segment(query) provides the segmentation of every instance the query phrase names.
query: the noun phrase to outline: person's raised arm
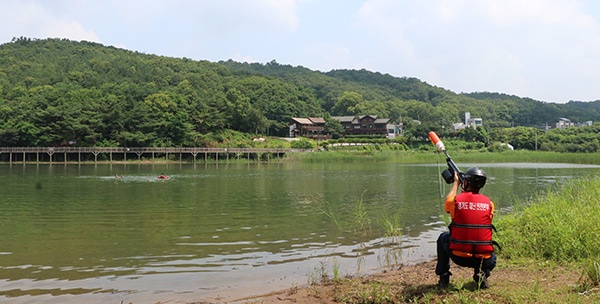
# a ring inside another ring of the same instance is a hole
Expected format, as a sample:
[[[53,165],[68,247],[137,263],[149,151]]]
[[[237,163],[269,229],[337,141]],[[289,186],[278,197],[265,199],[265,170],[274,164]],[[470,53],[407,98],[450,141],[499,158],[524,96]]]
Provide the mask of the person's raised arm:
[[[452,219],[454,218],[454,211],[455,203],[454,205],[455,198],[457,194],[460,182],[460,181],[456,172],[454,172],[454,182],[449,192],[446,197],[445,202],[445,208],[446,212],[450,214]]]
[[[456,172],[454,172],[454,182],[449,192],[446,197],[446,199],[455,197],[457,194],[460,182],[458,176]]]

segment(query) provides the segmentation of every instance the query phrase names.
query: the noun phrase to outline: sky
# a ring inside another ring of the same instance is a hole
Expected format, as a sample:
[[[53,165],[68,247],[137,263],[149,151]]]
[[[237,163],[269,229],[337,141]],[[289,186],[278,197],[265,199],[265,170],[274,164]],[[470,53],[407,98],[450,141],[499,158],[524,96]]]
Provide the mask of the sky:
[[[415,77],[429,84],[456,92],[496,92],[548,102],[589,101],[600,100],[600,1],[591,0],[190,0],[0,0],[0,44],[8,43],[15,37],[44,38],[61,38],[90,41],[148,54],[215,62],[229,60],[263,64],[271,61],[325,72],[335,69],[363,69],[399,77]]]

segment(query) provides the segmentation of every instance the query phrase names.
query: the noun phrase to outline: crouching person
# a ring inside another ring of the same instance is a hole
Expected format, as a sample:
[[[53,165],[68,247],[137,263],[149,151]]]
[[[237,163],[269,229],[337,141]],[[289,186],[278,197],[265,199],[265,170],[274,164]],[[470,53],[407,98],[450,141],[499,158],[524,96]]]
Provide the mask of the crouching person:
[[[492,238],[494,204],[489,197],[479,193],[480,189],[486,184],[486,173],[478,167],[471,167],[464,173],[462,185],[455,172],[453,185],[445,200],[445,211],[450,214],[452,221],[449,227],[449,232],[442,233],[437,240],[437,264],[435,272],[439,277],[439,286],[444,288],[448,286],[451,274],[450,269],[450,259],[457,265],[474,269],[473,279],[479,288],[488,288],[489,284],[487,279],[490,275],[490,271],[494,269],[496,262]],[[456,195],[460,184],[462,192]]]

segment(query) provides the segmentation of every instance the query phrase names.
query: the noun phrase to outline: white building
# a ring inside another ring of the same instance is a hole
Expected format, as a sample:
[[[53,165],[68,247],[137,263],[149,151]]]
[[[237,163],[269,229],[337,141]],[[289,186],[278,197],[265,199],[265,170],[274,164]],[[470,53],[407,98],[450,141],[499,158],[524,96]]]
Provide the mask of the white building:
[[[387,129],[387,133],[386,137],[389,139],[394,139],[398,137],[398,136],[402,136],[403,131],[403,127],[402,123],[398,124],[387,124],[386,129]]]
[[[562,129],[561,128],[573,127],[574,125],[574,124],[570,119],[566,118],[559,118],[559,120],[556,124],[556,128]]]
[[[470,127],[475,129],[478,127],[482,127],[482,118],[471,118],[470,112],[465,112],[465,125],[466,127]]]

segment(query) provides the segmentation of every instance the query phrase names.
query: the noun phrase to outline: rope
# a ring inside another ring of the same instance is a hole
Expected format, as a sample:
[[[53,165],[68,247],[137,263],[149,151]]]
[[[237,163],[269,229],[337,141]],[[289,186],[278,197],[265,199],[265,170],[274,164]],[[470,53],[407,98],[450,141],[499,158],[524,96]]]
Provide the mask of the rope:
[[[441,214],[446,214],[446,209],[444,206],[444,204],[446,200],[446,181],[442,181],[442,168],[440,158],[440,153],[439,151],[437,152],[438,156],[437,162],[438,170],[438,188],[440,192],[439,201],[440,210]],[[446,162],[445,157],[444,160],[444,169],[445,171]],[[445,220],[446,224],[450,224]],[[444,218],[443,215],[442,218]]]
[[[444,195],[445,191],[445,187],[443,187],[444,183],[442,183],[442,172],[440,164],[440,152],[437,152],[438,156],[437,160],[438,174],[438,182],[440,194],[440,200]]]

